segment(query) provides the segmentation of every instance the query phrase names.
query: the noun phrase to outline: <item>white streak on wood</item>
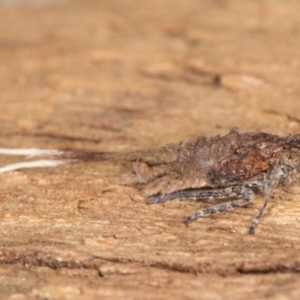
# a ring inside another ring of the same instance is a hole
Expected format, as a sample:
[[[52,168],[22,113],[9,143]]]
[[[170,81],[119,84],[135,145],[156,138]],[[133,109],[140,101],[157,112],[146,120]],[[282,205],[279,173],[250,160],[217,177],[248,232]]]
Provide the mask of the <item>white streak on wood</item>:
[[[40,156],[51,156],[60,154],[63,151],[52,149],[47,149],[49,150],[43,149],[32,148],[24,149],[16,149],[4,148],[0,148],[0,154],[8,155],[23,156],[33,157]]]
[[[37,160],[33,161],[16,163],[4,166],[0,168],[0,173],[8,172],[10,171],[22,169],[33,168],[53,167],[55,167],[59,165],[71,163],[71,161],[63,160]]]

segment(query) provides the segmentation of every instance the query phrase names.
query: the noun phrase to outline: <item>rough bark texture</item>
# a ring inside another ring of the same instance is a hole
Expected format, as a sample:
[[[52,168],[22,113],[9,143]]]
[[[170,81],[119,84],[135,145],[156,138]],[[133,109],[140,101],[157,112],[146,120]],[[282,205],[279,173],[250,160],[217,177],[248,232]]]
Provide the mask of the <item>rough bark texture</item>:
[[[300,1],[274,0],[270,1],[138,0],[87,0],[60,3],[44,6],[0,6],[0,91],[1,110],[0,147],[23,148],[67,148],[103,151],[120,151],[153,148],[167,143],[201,135],[226,134],[232,126],[238,126],[241,131],[263,131],[275,134],[300,133],[299,99],[300,53]],[[247,235],[248,226],[261,203],[262,197],[247,207],[223,214],[198,220],[187,227],[183,224],[184,216],[210,204],[203,202],[174,201],[148,206],[139,191],[122,183],[129,168],[126,164],[104,162],[65,166],[52,169],[25,170],[1,174],[0,195],[0,294],[3,299],[165,299],[264,299],[300,299],[300,191],[299,184],[277,190],[254,236]],[[1,165],[19,160],[0,156]]]

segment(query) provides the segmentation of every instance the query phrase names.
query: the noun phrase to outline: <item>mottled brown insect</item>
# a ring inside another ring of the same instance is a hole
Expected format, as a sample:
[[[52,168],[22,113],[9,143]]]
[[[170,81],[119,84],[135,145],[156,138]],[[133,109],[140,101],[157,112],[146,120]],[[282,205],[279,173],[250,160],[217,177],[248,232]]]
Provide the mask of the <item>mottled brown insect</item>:
[[[120,153],[102,152],[86,152],[74,150],[9,149],[0,149],[0,153],[14,155],[28,155],[32,157],[38,157],[43,159],[10,165],[0,168],[0,173],[12,170],[26,168],[54,166],[71,163],[108,160],[113,161],[133,161],[133,175],[131,179],[131,183],[142,185],[149,204],[157,203],[175,199],[187,200],[234,198],[230,201],[199,210],[185,219],[185,224],[189,223],[197,218],[231,210],[250,203],[254,198],[253,187],[266,194],[264,202],[250,225],[249,232],[253,234],[266,206],[272,192],[278,185],[290,184],[299,178],[300,170],[300,135],[289,135],[282,137],[261,132],[239,133],[238,128],[233,128],[228,134],[222,137],[199,137],[194,140],[189,140],[179,143],[173,143],[156,149],[145,151],[136,151]]]

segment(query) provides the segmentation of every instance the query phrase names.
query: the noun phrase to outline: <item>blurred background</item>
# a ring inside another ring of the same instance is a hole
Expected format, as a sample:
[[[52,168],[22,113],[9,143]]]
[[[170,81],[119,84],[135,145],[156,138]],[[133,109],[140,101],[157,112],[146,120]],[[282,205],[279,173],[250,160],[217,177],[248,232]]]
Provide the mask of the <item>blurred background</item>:
[[[7,5],[21,5],[19,4],[28,5],[40,5],[56,3],[62,2],[67,0],[0,0],[0,4]]]
[[[150,147],[199,135],[225,134],[233,125],[245,130],[267,131],[279,134],[299,132],[298,102],[299,98],[299,1],[282,1],[194,0],[181,1],[161,0],[144,1],[130,0],[110,1],[106,0],[68,1],[33,1],[1,0],[0,5],[0,69],[1,107],[5,113],[0,116],[1,126],[0,130],[1,136],[14,136],[0,141],[4,145],[16,146],[48,143],[55,147],[100,148],[119,150],[140,147]]]

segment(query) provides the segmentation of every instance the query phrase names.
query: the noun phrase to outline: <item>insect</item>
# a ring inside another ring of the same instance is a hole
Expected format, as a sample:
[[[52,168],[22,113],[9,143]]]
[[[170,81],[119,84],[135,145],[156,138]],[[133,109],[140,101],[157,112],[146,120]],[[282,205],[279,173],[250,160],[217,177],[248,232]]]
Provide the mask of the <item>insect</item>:
[[[200,137],[193,140],[188,140],[178,143],[173,143],[151,150],[140,150],[128,152],[91,152],[76,150],[7,149],[0,149],[0,154],[17,155],[26,155],[30,158],[38,158],[38,160],[27,161],[5,166],[0,169],[0,173],[18,169],[28,168],[58,166],[58,165],[91,161],[95,162],[107,160],[112,161],[131,161],[133,165],[131,183],[142,186],[149,204],[158,203],[175,199],[188,200],[215,199],[232,198],[228,201],[199,210],[185,219],[186,225],[198,218],[231,210],[251,203],[254,198],[254,188],[265,194],[265,198],[263,204],[255,216],[249,228],[249,234],[254,233],[273,191],[279,185],[290,184],[300,177],[300,135],[287,135],[283,137],[261,132],[240,133],[237,128],[233,128],[226,136]]]

